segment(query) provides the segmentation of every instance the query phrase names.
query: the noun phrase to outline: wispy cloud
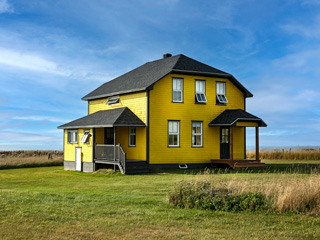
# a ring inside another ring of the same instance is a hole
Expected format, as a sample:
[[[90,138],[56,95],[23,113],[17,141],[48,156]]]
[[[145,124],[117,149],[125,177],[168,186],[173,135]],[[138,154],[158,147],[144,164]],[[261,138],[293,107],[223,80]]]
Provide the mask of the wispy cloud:
[[[281,28],[287,32],[291,34],[297,34],[307,38],[320,38],[320,18],[318,15],[311,23],[309,22],[302,24],[304,23],[293,23],[282,25]]]
[[[70,120],[63,119],[59,118],[44,116],[24,116],[22,117],[15,117],[11,118],[14,120],[18,120],[33,121],[45,121],[61,123],[69,122]]]
[[[26,53],[14,50],[2,49],[0,47],[0,64],[5,64],[13,67],[26,69],[29,70],[43,72],[50,73],[62,76],[67,76],[71,73],[65,72],[64,72],[58,69],[58,65],[54,62],[45,59],[41,57],[34,54]]]
[[[2,137],[0,141],[0,143],[7,143],[5,144],[24,142],[48,142],[55,141],[55,142],[60,140],[59,137],[54,136],[37,134],[31,133],[22,132],[14,131],[0,131],[0,133]]]
[[[12,5],[7,2],[9,1],[5,0],[0,0],[0,14],[7,13],[13,13],[14,11],[14,9]]]

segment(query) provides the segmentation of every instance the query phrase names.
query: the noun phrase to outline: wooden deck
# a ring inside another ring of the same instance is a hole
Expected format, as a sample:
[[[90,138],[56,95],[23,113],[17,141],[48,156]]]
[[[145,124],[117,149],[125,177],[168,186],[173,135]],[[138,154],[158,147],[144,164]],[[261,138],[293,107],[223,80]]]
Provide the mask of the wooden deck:
[[[254,169],[265,169],[269,167],[263,163],[262,164],[260,160],[255,160],[237,159],[229,160],[231,159],[212,159],[211,161],[212,165],[221,166],[228,166],[235,170]]]

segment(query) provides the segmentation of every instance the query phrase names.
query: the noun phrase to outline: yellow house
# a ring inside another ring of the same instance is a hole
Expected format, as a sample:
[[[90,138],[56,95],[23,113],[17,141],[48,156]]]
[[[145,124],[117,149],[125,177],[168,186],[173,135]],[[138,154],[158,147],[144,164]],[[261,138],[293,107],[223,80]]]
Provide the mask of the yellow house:
[[[164,54],[163,58],[155,61],[149,62],[102,85],[82,98],[82,100],[88,101],[88,115],[58,127],[64,130],[64,169],[91,172],[108,165],[118,166],[122,173],[129,173],[146,172],[150,169],[157,168],[184,168],[209,166],[213,164],[227,164],[232,167],[264,167],[259,160],[259,133],[258,128],[266,126],[263,120],[251,114],[246,111],[246,98],[254,96],[232,75],[197,61],[181,54],[173,56],[169,54]],[[246,160],[246,127],[256,127],[256,141],[257,159],[253,161]]]

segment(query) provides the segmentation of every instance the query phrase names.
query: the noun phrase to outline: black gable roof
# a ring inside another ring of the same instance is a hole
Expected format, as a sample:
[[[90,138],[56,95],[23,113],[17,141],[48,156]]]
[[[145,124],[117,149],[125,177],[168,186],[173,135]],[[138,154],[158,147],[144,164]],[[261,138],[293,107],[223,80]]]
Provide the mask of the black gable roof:
[[[65,124],[58,127],[60,129],[68,129],[87,128],[104,127],[127,126],[146,126],[129,108],[125,107],[123,108],[119,108],[108,110],[104,110],[96,112]]]
[[[227,78],[232,82],[244,93],[245,97],[252,97],[253,95],[232,76],[232,75],[197,61],[184,55],[181,54],[165,58],[147,63],[110,81],[105,83],[82,98],[82,100],[89,100],[121,94],[152,89],[153,84],[170,73],[174,73],[194,75],[198,75],[218,77]]]
[[[262,126],[263,127],[267,126],[265,122],[262,119],[255,116],[241,109],[235,109],[233,110],[226,110],[209,123],[209,126],[231,126],[236,125],[237,122],[254,122],[258,123],[258,126]]]

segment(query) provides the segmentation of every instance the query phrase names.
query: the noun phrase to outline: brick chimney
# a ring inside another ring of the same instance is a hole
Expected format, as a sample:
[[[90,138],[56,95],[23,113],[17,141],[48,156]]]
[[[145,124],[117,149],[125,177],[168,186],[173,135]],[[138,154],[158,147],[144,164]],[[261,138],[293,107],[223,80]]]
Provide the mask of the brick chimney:
[[[163,53],[163,58],[173,57],[172,56],[172,54],[168,53],[164,54]]]

